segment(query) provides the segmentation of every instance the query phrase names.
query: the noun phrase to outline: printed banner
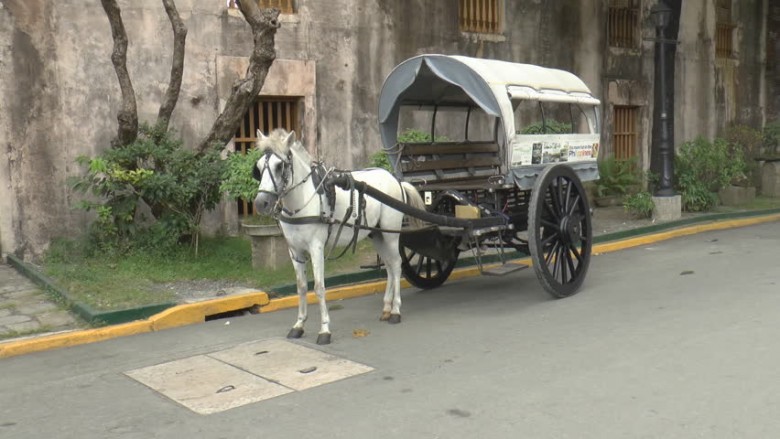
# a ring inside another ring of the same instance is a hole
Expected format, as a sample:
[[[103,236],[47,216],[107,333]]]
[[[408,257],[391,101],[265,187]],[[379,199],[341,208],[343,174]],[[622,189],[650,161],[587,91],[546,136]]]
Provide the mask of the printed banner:
[[[567,162],[576,162],[596,159],[599,151],[599,134],[558,134],[546,135],[519,135],[514,138],[511,144],[512,150],[511,167],[516,167],[528,165]]]

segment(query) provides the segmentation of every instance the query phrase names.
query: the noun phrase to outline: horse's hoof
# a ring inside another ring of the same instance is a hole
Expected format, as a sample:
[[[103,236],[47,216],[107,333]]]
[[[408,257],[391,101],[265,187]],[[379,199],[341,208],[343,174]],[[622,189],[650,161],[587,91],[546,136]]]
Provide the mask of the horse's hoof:
[[[320,345],[326,345],[331,343],[331,334],[329,333],[320,333],[317,338],[316,344]]]
[[[287,338],[292,339],[297,339],[301,338],[304,332],[303,328],[293,328],[287,333]]]
[[[391,314],[388,320],[389,323],[392,324],[397,324],[401,322],[401,315],[399,314]]]
[[[391,313],[389,312],[383,312],[380,318],[380,321],[388,321],[390,318],[391,317]]]

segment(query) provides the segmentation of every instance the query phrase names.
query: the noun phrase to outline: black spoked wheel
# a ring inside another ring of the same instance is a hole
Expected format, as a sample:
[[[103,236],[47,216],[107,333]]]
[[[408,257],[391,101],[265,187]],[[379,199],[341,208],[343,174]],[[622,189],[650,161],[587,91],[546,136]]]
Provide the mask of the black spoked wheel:
[[[459,252],[456,247],[456,242],[449,240],[444,242],[440,242],[435,246],[442,250],[447,247],[452,251],[444,251],[424,252],[430,254],[426,255],[402,244],[400,246],[401,263],[402,273],[406,280],[414,286],[423,289],[430,289],[435,288],[443,284],[451,274],[457,261]],[[446,214],[454,214],[455,204],[451,198],[444,197],[436,199],[430,210],[435,213]],[[433,256],[429,253],[439,254],[439,256]]]
[[[567,297],[576,293],[582,284],[589,265],[592,246],[592,234],[590,210],[583,186],[575,172],[567,165],[547,166],[538,177],[532,191],[529,209],[528,239],[530,252],[536,274],[545,290],[557,298]]]
[[[452,258],[446,259],[438,259],[420,254],[409,248],[401,246],[400,252],[402,260],[401,266],[404,277],[414,286],[423,289],[428,289],[435,288],[443,284],[450,275],[457,261],[457,252]]]

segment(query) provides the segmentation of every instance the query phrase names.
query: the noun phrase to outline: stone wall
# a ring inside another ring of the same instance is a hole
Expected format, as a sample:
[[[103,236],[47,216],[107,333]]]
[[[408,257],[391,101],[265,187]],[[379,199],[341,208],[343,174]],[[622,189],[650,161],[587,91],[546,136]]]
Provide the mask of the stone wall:
[[[459,54],[537,64],[576,72],[604,102],[603,140],[609,142],[611,103],[641,106],[641,152],[646,157],[650,140],[652,105],[652,43],[644,41],[638,51],[615,53],[606,46],[606,0],[505,0],[503,31],[500,35],[465,34],[459,30],[456,2],[433,0],[298,0],[298,14],[282,16],[282,27],[276,36],[278,65],[262,94],[300,96],[304,101],[302,128],[307,147],[327,162],[343,168],[361,168],[380,147],[376,113],[378,95],[385,76],[404,59],[422,53]],[[16,251],[28,257],[39,256],[53,236],[73,236],[84,231],[90,216],[74,208],[79,198],[68,189],[66,179],[80,171],[73,161],[81,154],[92,155],[106,148],[116,129],[116,113],[122,99],[110,59],[112,44],[108,22],[99,2],[26,0],[2,0],[0,7],[0,93],[4,102],[0,125],[0,144],[6,160],[0,161],[0,245],[4,253]],[[716,64],[713,50],[714,1],[684,2],[677,61],[676,143],[701,135],[715,135],[727,122],[761,123],[763,93],[767,93],[769,108],[779,108],[776,95],[762,89],[761,23],[767,0],[743,1],[735,12],[741,22],[738,39],[739,58],[725,68]],[[224,95],[251,48],[251,35],[241,16],[227,10],[223,0],[177,0],[177,6],[189,30],[181,96],[171,123],[192,146],[208,131],[221,106]],[[154,120],[169,77],[172,34],[160,0],[119,0],[129,36],[128,65],[137,96],[140,120]],[[223,228],[225,220],[234,221],[228,202],[207,219],[208,230]],[[643,2],[642,37],[652,37],[652,25],[647,15],[652,2]],[[773,6],[769,31],[777,48],[777,6]],[[774,61],[774,77],[780,70]]]

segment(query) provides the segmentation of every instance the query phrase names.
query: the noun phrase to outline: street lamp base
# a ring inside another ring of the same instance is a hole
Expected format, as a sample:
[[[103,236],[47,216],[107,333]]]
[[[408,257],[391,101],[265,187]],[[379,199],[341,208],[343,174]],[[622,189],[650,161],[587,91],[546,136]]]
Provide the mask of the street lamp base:
[[[658,221],[660,222],[677,220],[681,218],[681,195],[672,195],[670,196],[653,196],[652,200],[654,204],[653,215],[653,221]]]
[[[664,197],[673,196],[677,195],[676,191],[672,188],[669,188],[665,189],[660,189],[656,192],[654,196],[659,197]]]

